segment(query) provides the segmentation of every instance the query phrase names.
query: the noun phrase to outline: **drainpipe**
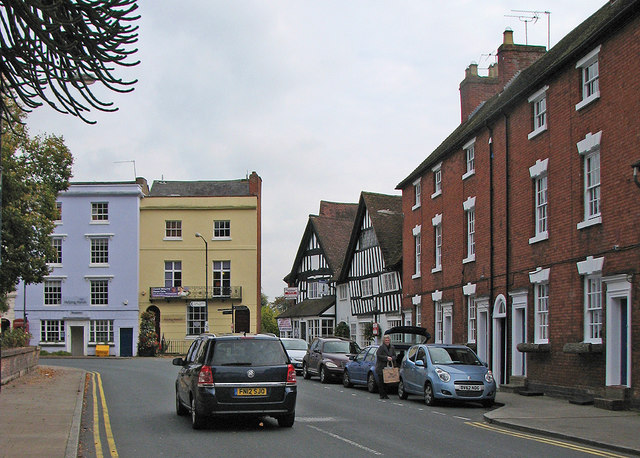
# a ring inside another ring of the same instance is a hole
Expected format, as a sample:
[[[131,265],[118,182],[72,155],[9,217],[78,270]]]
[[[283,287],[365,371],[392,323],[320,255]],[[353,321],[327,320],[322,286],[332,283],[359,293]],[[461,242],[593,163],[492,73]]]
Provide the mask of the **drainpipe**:
[[[507,302],[505,310],[505,354],[504,381],[508,384],[510,380],[510,372],[509,369],[511,361],[511,353],[509,350],[509,338],[512,334],[512,328],[510,318],[510,310],[508,299],[508,293],[511,285],[510,282],[510,169],[509,165],[510,153],[510,119],[507,113],[503,111],[505,130],[505,197],[506,201],[505,218],[505,254],[506,284],[505,284],[507,296],[504,298]]]
[[[493,362],[493,336],[492,317],[494,297],[494,226],[494,188],[493,165],[494,154],[493,147],[493,130],[487,122],[486,127],[489,133],[489,157],[490,161],[489,166],[489,175],[490,181],[489,185],[490,193],[490,220],[489,224],[490,230],[490,276],[489,295],[490,299],[489,308],[489,333],[490,350],[488,355]]]

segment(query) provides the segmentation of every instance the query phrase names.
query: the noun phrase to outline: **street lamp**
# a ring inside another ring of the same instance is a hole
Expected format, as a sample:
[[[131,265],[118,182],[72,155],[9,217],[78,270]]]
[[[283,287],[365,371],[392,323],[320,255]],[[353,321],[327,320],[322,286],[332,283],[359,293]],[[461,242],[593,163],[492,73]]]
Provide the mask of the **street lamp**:
[[[205,238],[198,232],[196,232],[195,235],[196,238],[201,238],[205,245],[205,332],[208,332],[208,244]]]

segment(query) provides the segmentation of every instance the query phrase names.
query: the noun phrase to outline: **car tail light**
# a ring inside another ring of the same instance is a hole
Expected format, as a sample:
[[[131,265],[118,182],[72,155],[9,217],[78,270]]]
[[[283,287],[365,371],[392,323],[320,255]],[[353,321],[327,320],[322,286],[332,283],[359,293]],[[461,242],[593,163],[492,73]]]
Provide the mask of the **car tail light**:
[[[198,378],[198,386],[212,386],[213,384],[213,377],[211,369],[211,367],[204,365],[200,370]]]
[[[293,365],[289,363],[288,367],[287,380],[287,385],[296,385],[297,382],[295,369]]]

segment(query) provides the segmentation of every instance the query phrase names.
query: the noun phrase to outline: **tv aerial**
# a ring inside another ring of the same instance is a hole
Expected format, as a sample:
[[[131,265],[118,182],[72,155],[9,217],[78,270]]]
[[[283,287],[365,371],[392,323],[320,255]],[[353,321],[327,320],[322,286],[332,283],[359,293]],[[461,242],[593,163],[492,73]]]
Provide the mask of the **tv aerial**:
[[[550,11],[541,11],[519,10],[511,10],[511,12],[518,14],[506,15],[504,17],[514,17],[518,19],[525,24],[525,44],[528,45],[528,23],[536,23],[540,18],[542,14],[547,15],[547,51],[550,47]]]

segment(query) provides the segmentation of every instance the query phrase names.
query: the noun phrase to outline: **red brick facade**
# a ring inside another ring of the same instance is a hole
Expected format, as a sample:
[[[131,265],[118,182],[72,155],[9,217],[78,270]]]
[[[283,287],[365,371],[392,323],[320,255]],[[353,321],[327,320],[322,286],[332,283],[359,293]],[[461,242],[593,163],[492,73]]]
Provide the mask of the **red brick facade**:
[[[640,160],[640,76],[635,68],[640,51],[640,14],[637,0],[609,3],[583,24],[590,35],[576,29],[538,62],[539,49],[521,55],[522,60],[510,59],[508,74],[488,76],[501,82],[494,87],[499,92],[518,70],[523,70],[515,79],[521,88],[503,92],[467,120],[463,112],[487,95],[486,84],[476,93],[473,85],[461,84],[463,123],[434,153],[397,187],[403,192],[403,309],[413,310],[417,302],[421,310],[421,323],[438,339],[435,298],[443,307],[442,334],[448,342],[468,344],[487,360],[502,385],[523,376],[529,386],[554,394],[587,394],[597,397],[623,396],[629,405],[640,406],[640,203],[640,189],[634,182],[632,164]],[[585,302],[586,278],[599,278],[602,322],[600,338],[587,337]],[[599,148],[599,215],[585,217],[585,163]],[[598,60],[599,96],[582,106],[582,63],[589,55]],[[536,179],[546,176],[546,233],[536,237]],[[466,211],[462,203],[475,196],[475,259],[468,259]],[[548,336],[544,335],[540,321],[545,313],[537,313],[536,286],[548,284]],[[535,94],[546,94],[546,128],[533,135]],[[433,272],[435,265],[434,216],[442,214],[442,270]],[[476,304],[477,342],[469,342],[467,299]],[[463,146],[474,139],[474,173],[466,174],[466,157]],[[415,276],[415,234],[418,229],[421,236],[420,277]],[[432,197],[435,189],[433,168],[441,166],[442,193]],[[416,208],[414,182],[421,180],[421,204]],[[518,46],[503,43],[499,52]]]

